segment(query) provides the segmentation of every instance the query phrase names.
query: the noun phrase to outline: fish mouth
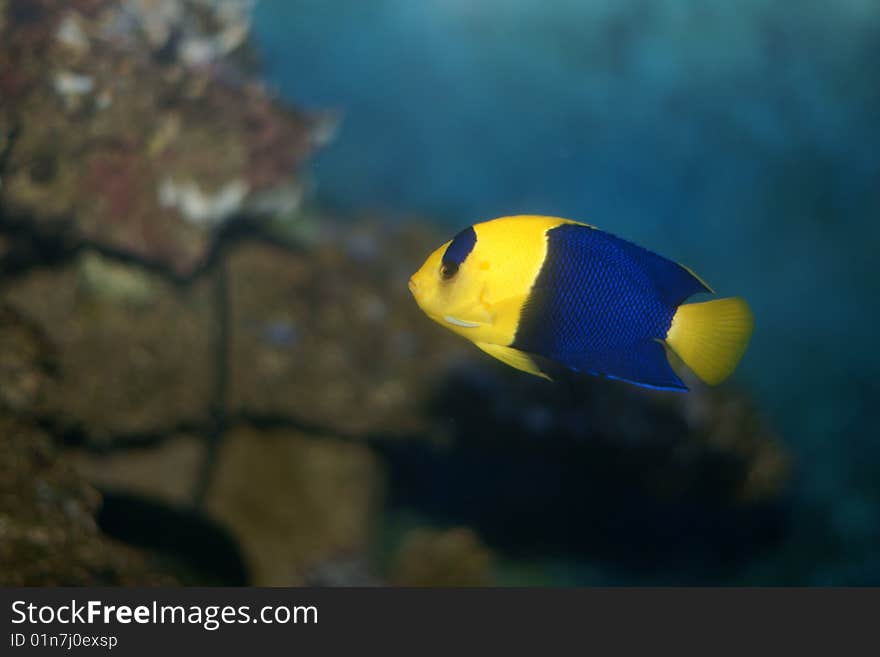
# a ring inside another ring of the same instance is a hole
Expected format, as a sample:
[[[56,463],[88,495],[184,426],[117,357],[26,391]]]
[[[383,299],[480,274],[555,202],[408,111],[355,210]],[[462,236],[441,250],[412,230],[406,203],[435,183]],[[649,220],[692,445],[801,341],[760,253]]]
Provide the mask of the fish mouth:
[[[441,315],[423,302],[425,300],[421,298],[417,275],[413,275],[408,282],[408,287],[416,302],[423,311],[436,321],[440,321],[441,316],[443,321],[447,324],[463,328],[477,328],[485,325],[483,322],[477,322],[460,319],[451,315]]]
[[[424,298],[424,288],[420,288],[416,274],[408,280],[408,287],[411,294],[418,307],[426,314],[430,317],[436,318],[436,314],[432,312],[429,306]]]

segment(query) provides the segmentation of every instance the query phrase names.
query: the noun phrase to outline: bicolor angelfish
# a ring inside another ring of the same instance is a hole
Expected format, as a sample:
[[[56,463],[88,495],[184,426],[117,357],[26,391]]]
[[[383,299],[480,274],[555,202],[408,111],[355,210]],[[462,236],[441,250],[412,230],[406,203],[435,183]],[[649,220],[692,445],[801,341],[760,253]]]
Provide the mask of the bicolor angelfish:
[[[408,284],[419,306],[431,319],[475,343],[477,347],[514,368],[550,379],[556,367],[617,379],[650,388],[681,391],[689,389],[670,365],[670,350],[705,383],[717,384],[730,375],[745,352],[754,324],[748,303],[737,297],[685,304],[686,299],[698,293],[713,293],[710,287],[690,269],[595,227],[562,218],[526,215],[499,218],[466,228],[430,255]]]

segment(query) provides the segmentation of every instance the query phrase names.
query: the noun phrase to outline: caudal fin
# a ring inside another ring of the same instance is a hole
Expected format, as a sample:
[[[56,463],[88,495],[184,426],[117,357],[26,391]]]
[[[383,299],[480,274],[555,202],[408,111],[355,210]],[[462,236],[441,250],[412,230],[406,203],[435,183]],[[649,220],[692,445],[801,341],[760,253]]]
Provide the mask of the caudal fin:
[[[712,385],[719,383],[731,374],[746,350],[753,328],[753,314],[743,298],[733,297],[698,303],[680,305],[674,316],[665,342],[701,380]]]

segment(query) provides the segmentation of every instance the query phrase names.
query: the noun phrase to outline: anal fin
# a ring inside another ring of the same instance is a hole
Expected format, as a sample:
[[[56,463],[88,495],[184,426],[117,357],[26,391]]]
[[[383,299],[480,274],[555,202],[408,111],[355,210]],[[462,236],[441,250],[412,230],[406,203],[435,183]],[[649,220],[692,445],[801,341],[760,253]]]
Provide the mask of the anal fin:
[[[672,368],[667,356],[665,347],[660,340],[646,340],[639,344],[630,346],[627,350],[614,352],[581,354],[577,357],[560,361],[567,366],[575,370],[612,379],[620,380],[643,387],[660,390],[683,391],[689,390]]]
[[[510,366],[522,371],[550,380],[552,380],[550,376],[543,372],[530,355],[524,352],[508,346],[503,346],[495,344],[476,342],[476,346],[488,354]]]

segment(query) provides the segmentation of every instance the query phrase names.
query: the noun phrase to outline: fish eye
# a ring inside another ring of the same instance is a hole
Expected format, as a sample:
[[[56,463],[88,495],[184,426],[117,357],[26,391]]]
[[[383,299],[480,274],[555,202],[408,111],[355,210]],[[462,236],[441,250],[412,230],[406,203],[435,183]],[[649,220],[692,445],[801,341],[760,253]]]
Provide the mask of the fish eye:
[[[441,265],[440,272],[441,278],[444,280],[449,280],[454,277],[457,272],[459,268],[459,265],[454,263],[445,263]]]

